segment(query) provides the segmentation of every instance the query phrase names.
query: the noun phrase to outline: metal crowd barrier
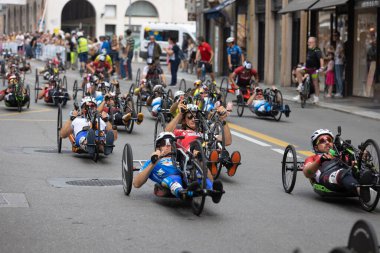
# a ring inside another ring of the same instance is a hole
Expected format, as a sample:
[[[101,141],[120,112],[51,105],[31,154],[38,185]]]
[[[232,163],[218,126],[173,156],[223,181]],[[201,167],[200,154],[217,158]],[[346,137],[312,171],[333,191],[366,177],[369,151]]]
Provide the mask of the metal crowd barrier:
[[[56,55],[57,53],[61,53],[61,58],[63,62],[64,65],[66,61],[66,50],[64,46],[51,45],[49,44],[46,45],[42,43],[37,43],[36,50],[35,48],[34,54],[36,59],[40,60],[45,61],[49,59],[53,59]],[[15,53],[16,51],[17,53],[17,43],[15,42],[5,42],[1,43],[0,48],[4,50],[6,49],[10,50]],[[25,49],[24,52],[25,54]]]

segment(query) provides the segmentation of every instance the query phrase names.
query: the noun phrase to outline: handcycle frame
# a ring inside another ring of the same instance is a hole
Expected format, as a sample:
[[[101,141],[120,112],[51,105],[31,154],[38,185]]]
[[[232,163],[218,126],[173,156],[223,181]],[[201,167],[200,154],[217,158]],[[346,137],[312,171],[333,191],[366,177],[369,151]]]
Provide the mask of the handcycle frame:
[[[310,181],[314,191],[318,194],[323,197],[359,197],[361,207],[365,210],[369,212],[375,209],[380,197],[380,176],[379,172],[380,160],[380,150],[376,142],[372,139],[368,139],[357,148],[352,145],[349,140],[344,140],[340,138],[341,132],[341,128],[339,125],[338,129],[338,133],[335,138],[334,145],[334,149],[338,152],[339,156],[348,157],[352,163],[353,162],[358,165],[350,166],[339,157],[340,161],[351,169],[355,178],[360,178],[360,172],[365,169],[372,171],[373,175],[376,179],[376,182],[369,185],[363,185],[359,184],[355,186],[360,188],[369,186],[371,194],[371,200],[368,202],[363,201],[361,197],[354,193],[344,192],[335,192],[316,182]],[[297,162],[297,154],[294,146],[288,145],[285,150],[282,161],[282,179],[283,187],[286,193],[291,193],[294,188],[296,180],[297,172],[302,170],[305,161]],[[377,154],[370,153],[366,148],[371,146],[374,148],[373,152]],[[377,155],[377,162],[373,163],[373,156]]]
[[[154,134],[154,139],[153,143],[156,143],[155,142],[157,135],[165,129],[167,123],[170,122],[173,117],[170,111],[170,108],[173,103],[173,96],[171,88],[166,91],[165,91],[163,86],[161,85],[152,93],[154,94],[155,93],[162,98],[161,103],[161,109],[158,113],[156,118]]]
[[[206,196],[212,195],[213,190],[206,189],[206,181],[208,170],[206,166],[206,158],[201,143],[197,140],[191,143],[190,151],[185,149],[178,143],[174,141],[173,146],[174,150],[168,155],[172,155],[173,163],[181,173],[183,182],[184,189],[192,182],[200,180],[200,189],[194,191],[194,195],[190,199],[193,213],[199,216],[203,210]],[[129,195],[132,189],[133,177],[133,172],[141,169],[146,160],[133,160],[132,146],[127,143],[124,147],[122,161],[122,174],[123,188],[125,195]],[[140,167],[138,168],[132,165],[137,163]],[[194,150],[198,151],[196,155],[192,153]],[[180,139],[184,137],[176,137],[176,139]],[[181,157],[182,155],[183,159],[178,161]]]
[[[116,106],[109,106],[109,115],[111,120],[111,124],[117,126],[121,125],[125,126],[125,130],[129,133],[133,133],[132,132],[134,126],[134,123],[137,119],[137,115],[135,110],[134,108],[134,104],[133,99],[131,94],[126,94],[128,95],[124,98],[120,98],[118,95],[120,94],[115,94],[117,95],[113,98]],[[127,125],[121,124],[117,125],[114,120],[113,110],[111,109],[115,107],[121,109],[123,115],[128,114],[126,113],[131,113],[131,118],[128,124]]]
[[[20,80],[18,84],[12,84],[13,88],[13,92],[14,100],[15,104],[12,104],[8,101],[4,100],[5,106],[11,108],[17,108],[18,112],[22,112],[22,107],[26,106],[28,110],[30,106],[30,89],[29,85],[26,85],[25,90],[26,90],[26,94],[22,93],[24,92],[24,87],[23,80]],[[29,100],[27,102],[26,100],[26,96],[29,96]]]

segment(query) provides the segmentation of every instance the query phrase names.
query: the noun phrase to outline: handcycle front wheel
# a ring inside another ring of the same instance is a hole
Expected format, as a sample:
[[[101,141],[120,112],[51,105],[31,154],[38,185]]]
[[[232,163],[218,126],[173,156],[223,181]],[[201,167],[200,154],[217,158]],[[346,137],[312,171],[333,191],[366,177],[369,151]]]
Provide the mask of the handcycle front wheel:
[[[224,128],[223,124],[219,121],[216,121],[211,128],[208,139],[206,151],[206,156],[209,160],[210,155],[213,150],[217,150],[219,154],[219,159],[217,166],[218,169],[217,174],[213,175],[213,178],[216,179],[219,177],[223,164],[224,159],[226,159],[229,157],[225,157],[228,153],[225,148],[225,137]]]
[[[58,103],[58,111],[57,128],[57,147],[58,153],[61,153],[62,143],[62,138],[60,134],[60,130],[62,129],[62,103]]]
[[[131,144],[126,143],[124,147],[122,159],[122,176],[123,188],[125,195],[129,195],[131,191],[132,187],[133,177],[133,156],[132,149],[130,145]]]
[[[294,146],[290,145],[288,145],[285,150],[284,153],[282,163],[282,179],[283,187],[286,193],[291,193],[294,188],[298,169],[297,156]]]
[[[190,178],[188,179],[189,183],[196,181],[200,182],[199,183],[199,190],[204,192],[206,188],[206,182],[207,174],[208,170],[206,166],[206,157],[203,150],[202,146],[199,140],[195,140],[197,141],[192,142],[190,146],[190,150],[193,154],[197,152],[196,159],[195,156],[192,160],[192,170],[190,174]],[[192,198],[191,202],[192,210],[195,215],[199,216],[203,210],[206,196],[205,194],[200,194],[200,195]]]
[[[26,93],[29,99],[28,100],[27,104],[26,105],[27,109],[29,109],[30,105],[30,96],[31,98],[30,93],[30,87],[28,84],[26,87]]]
[[[361,145],[360,154],[358,162],[358,168],[366,170],[370,170],[374,175],[378,175],[374,179],[373,186],[369,187],[370,193],[370,202],[364,202],[360,196],[359,197],[361,205],[363,209],[369,212],[375,209],[378,203],[380,196],[380,187],[379,189],[380,181],[379,175],[380,161],[380,150],[378,145],[373,139],[368,139]]]
[[[123,114],[130,113],[131,113],[131,117],[134,118],[138,117],[137,116],[136,113],[134,109],[134,105],[132,96],[129,93],[126,98],[126,100]],[[133,129],[134,125],[134,120],[131,119],[125,127],[126,131],[129,133],[131,133]]]
[[[136,85],[140,84],[140,74],[141,72],[140,67],[137,71],[136,76],[136,80],[135,78],[136,83],[135,81]]]
[[[272,108],[272,113],[271,111],[272,116],[276,121],[280,121],[283,111],[283,97],[281,91],[277,90],[275,91],[271,91],[273,94]],[[275,109],[274,111],[273,109],[274,107]]]
[[[38,101],[38,96],[40,89],[41,91],[40,87],[39,82],[37,77],[36,79],[34,92],[35,98],[35,103],[39,102]]]
[[[158,134],[165,131],[166,124],[164,115],[162,114],[164,113],[159,112],[156,119],[155,126],[154,135],[154,139],[153,146],[155,146],[155,142]]]
[[[179,86],[179,90],[186,92],[186,83],[185,79],[181,79]]]

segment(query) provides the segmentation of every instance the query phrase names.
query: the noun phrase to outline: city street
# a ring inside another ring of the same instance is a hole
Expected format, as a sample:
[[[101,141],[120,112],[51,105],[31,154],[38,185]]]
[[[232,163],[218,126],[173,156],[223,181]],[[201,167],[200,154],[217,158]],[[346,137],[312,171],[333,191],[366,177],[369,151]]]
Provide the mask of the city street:
[[[119,136],[112,154],[102,158],[96,163],[86,156],[72,153],[69,140],[63,139],[62,153],[58,155],[56,144],[57,108],[46,104],[41,100],[34,104],[34,79],[35,67],[42,67],[42,62],[32,61],[32,74],[27,74],[26,79],[31,88],[31,106],[20,113],[5,107],[4,102],[0,103],[0,243],[0,252],[8,253],[35,252],[240,252],[293,252],[297,247],[303,252],[329,252],[333,247],[346,246],[351,227],[359,218],[371,222],[380,238],[380,205],[371,213],[363,211],[357,198],[324,199],[315,193],[307,179],[299,172],[294,192],[290,195],[284,192],[281,179],[281,163],[283,151],[288,144],[294,144],[301,161],[311,154],[310,137],[314,130],[328,127],[335,135],[338,125],[342,126],[342,138],[351,140],[355,146],[370,138],[380,143],[380,126],[379,121],[311,105],[301,108],[300,104],[289,102],[291,113],[289,119],[284,116],[278,123],[272,119],[259,118],[246,108],[243,117],[238,117],[235,109],[228,119],[233,136],[233,144],[227,148],[231,152],[238,149],[242,156],[242,163],[234,177],[228,177],[224,168],[221,177],[226,192],[219,204],[215,204],[207,197],[203,213],[198,217],[192,213],[191,206],[179,200],[156,197],[153,193],[154,182],[150,181],[139,189],[133,188],[130,196],[125,196],[121,184],[121,162],[124,144],[128,143],[132,145],[134,159],[149,159],[153,150],[153,138],[154,120],[143,107],[144,123],[135,126],[131,135],[119,126]],[[68,185],[63,182],[87,179],[109,180],[114,186],[82,186]],[[70,70],[66,74],[71,95],[74,80],[80,80],[79,73]],[[74,104],[70,100],[64,109],[63,120],[67,120]],[[121,88],[124,93],[130,88],[130,82],[121,81]],[[134,72],[143,65],[134,63]],[[192,87],[192,83],[187,82],[187,88]]]

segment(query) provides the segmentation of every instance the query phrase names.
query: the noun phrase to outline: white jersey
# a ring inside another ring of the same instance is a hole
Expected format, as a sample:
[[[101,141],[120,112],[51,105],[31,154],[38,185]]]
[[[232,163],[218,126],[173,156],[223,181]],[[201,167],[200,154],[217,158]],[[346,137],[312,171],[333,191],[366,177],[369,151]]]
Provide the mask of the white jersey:
[[[90,123],[87,118],[77,117],[72,121],[72,125],[71,126],[73,130],[75,136],[84,129],[82,128],[84,127],[90,127]],[[106,124],[101,118],[100,120],[100,130],[103,131],[106,129]]]

